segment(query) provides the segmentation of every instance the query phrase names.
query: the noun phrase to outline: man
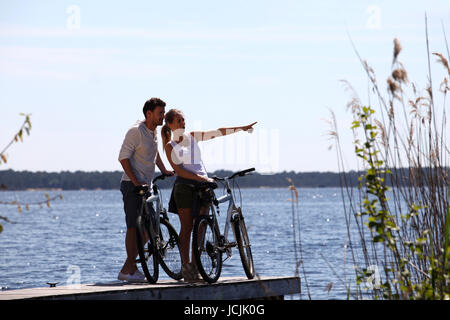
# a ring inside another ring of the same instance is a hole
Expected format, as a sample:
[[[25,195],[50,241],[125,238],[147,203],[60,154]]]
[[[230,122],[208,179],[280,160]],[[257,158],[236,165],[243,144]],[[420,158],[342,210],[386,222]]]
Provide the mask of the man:
[[[133,282],[145,281],[145,277],[138,269],[135,262],[138,253],[136,241],[136,222],[138,209],[141,201],[134,191],[135,187],[146,184],[151,185],[155,169],[155,163],[162,173],[173,175],[173,172],[167,171],[158,153],[156,127],[163,124],[166,103],[158,98],[152,98],[145,102],[143,109],[145,120],[139,121],[132,127],[128,131],[123,142],[119,155],[119,161],[123,167],[124,173],[121,180],[121,190],[123,198],[127,229],[125,243],[127,258],[118,276],[118,279]]]

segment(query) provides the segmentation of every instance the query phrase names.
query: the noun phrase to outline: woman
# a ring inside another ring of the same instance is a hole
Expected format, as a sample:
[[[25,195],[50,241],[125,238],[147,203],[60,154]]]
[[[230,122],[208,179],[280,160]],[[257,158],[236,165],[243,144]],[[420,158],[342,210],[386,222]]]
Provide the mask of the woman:
[[[197,142],[209,140],[219,136],[223,136],[243,130],[246,131],[252,130],[256,122],[246,126],[226,128],[222,128],[205,132],[201,131],[185,133],[185,122],[183,114],[180,110],[172,109],[165,114],[165,123],[161,130],[164,149],[169,162],[177,174],[177,178],[174,185],[171,198],[174,200],[181,225],[179,239],[180,237],[180,250],[182,262],[182,274],[185,281],[194,281],[198,279],[198,273],[195,262],[190,262],[189,253],[190,241],[194,220],[197,214],[192,205],[196,196],[194,187],[200,182],[214,182],[214,180],[208,177],[205,167],[202,161],[200,151]],[[205,214],[208,207],[208,203],[200,203],[200,208],[198,214]]]

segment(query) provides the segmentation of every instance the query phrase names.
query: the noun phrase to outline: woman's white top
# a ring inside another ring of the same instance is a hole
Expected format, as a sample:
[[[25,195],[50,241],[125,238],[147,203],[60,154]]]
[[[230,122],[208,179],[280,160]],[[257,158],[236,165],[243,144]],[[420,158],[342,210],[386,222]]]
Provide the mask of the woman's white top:
[[[183,139],[179,144],[174,141],[170,141],[173,148],[171,156],[174,164],[178,165],[186,170],[198,175],[207,177],[207,173],[205,167],[201,158],[201,153],[196,139],[190,134],[183,133]]]

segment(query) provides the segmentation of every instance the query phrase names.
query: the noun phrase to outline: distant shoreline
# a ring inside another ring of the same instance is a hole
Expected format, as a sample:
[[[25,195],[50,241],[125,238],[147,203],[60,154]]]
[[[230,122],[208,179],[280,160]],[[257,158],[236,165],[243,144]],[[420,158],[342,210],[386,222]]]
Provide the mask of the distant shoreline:
[[[118,190],[123,171],[88,172],[84,171],[40,172],[6,170],[0,170],[0,191],[5,190],[34,190],[39,191],[48,190],[52,191],[73,190]],[[279,173],[269,174],[261,174],[257,172],[244,177],[239,177],[236,179],[240,188],[282,188],[290,186],[290,181],[293,182],[296,188],[316,188],[341,187],[341,182],[343,175],[335,172],[296,172],[292,171],[288,172],[284,171]],[[346,183],[348,187],[356,187],[358,184],[358,178],[365,173],[363,172],[350,171],[345,173]],[[409,169],[403,168],[393,172],[397,180],[400,179],[407,185],[409,177]],[[159,187],[166,189],[172,187],[175,178],[168,178],[158,182]],[[218,170],[207,174],[211,176],[225,177],[230,175],[234,172],[225,170]],[[390,178],[387,176],[386,183],[390,185]],[[160,174],[157,171],[155,175]]]
[[[1,189],[0,192],[10,192],[14,191],[23,192],[51,192],[74,191],[111,191],[116,190],[114,191],[119,191],[119,187],[115,188],[106,189],[102,188],[90,189],[85,188],[75,189],[50,188],[38,188],[16,189]],[[239,186],[240,189],[259,189],[263,190],[276,189],[289,189],[289,186],[268,186],[252,187],[247,186],[245,187]],[[336,186],[307,187],[303,186],[302,187],[298,187],[298,189],[314,189],[335,188],[339,188]],[[171,190],[172,186],[168,187],[161,187],[162,190]]]
[[[70,172],[68,171],[56,172],[32,172],[28,171],[0,170],[0,190],[34,190],[38,191],[45,190],[96,190],[112,190],[119,189],[121,178],[124,172],[120,171],[91,172],[81,171]],[[261,174],[257,172],[242,178],[240,177],[236,179],[241,188],[278,188],[289,187],[290,183],[287,178],[292,179],[296,187],[339,187],[339,174],[332,172],[308,172],[300,173],[283,171],[285,172],[270,174]],[[211,176],[215,175],[221,177],[229,176],[234,172],[221,169],[213,172],[207,173]],[[169,178],[157,183],[162,188],[170,188],[173,184],[174,178]],[[159,175],[158,171],[155,175]]]

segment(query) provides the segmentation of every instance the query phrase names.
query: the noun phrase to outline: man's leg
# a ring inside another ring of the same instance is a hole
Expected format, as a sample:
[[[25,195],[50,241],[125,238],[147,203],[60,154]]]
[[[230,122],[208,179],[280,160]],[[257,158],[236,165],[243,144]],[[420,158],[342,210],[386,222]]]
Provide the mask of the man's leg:
[[[138,253],[136,239],[136,227],[137,213],[139,206],[140,200],[137,195],[133,193],[134,186],[131,182],[127,181],[123,181],[121,185],[121,189],[123,196],[124,205],[124,209],[126,217],[126,222],[127,228],[125,240],[125,246],[127,257],[122,268],[120,272],[124,274],[134,274],[137,269],[136,262],[136,258]]]
[[[127,228],[126,236],[125,241],[125,245],[127,254],[127,258],[122,268],[121,272],[124,274],[133,274],[137,271],[136,260],[137,254],[138,254],[136,238],[136,228]]]

